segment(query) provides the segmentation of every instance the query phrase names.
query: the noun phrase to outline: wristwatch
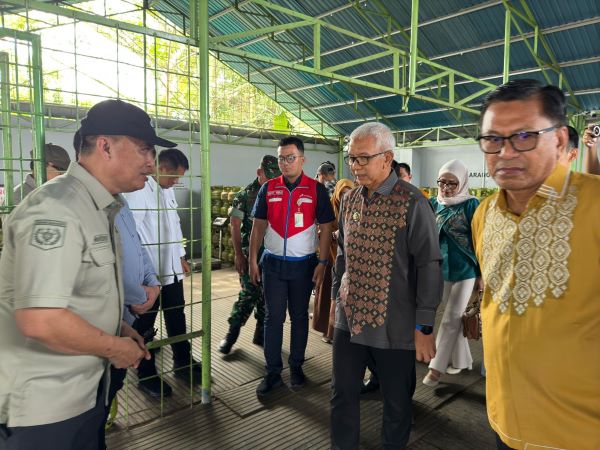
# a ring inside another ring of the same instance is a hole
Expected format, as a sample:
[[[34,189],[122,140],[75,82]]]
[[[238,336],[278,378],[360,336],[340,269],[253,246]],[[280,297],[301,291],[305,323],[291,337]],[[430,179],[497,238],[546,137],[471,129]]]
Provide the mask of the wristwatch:
[[[418,324],[420,325],[416,325],[416,329],[425,335],[429,335],[432,334],[433,330],[433,326]]]
[[[328,259],[318,259],[318,264],[320,264],[327,265],[328,263]]]

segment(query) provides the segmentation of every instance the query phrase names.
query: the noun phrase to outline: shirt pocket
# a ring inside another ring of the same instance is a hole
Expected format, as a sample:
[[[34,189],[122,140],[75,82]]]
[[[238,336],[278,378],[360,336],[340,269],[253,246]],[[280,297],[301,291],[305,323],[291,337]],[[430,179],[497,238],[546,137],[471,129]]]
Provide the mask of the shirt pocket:
[[[180,218],[177,210],[178,206],[178,205],[175,199],[169,199],[166,201],[168,212],[168,214],[172,220],[176,223],[180,223]]]
[[[111,248],[107,247],[89,249],[84,255],[82,259],[82,266],[80,273],[78,287],[78,293],[99,296],[106,294],[112,290],[116,280],[115,269],[115,256]]]

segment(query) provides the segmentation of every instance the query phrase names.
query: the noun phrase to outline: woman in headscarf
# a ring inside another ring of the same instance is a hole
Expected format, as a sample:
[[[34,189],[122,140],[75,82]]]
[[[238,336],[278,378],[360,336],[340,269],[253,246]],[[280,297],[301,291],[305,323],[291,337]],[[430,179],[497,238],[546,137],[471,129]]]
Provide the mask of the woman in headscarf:
[[[321,287],[315,293],[315,302],[313,310],[312,328],[323,333],[323,341],[330,343],[333,337],[333,328],[335,320],[335,301],[331,302],[332,269],[337,253],[337,228],[340,203],[342,198],[345,193],[354,187],[354,183],[348,179],[341,179],[336,184],[331,198],[331,202],[335,215],[336,219],[333,223],[333,234],[330,251],[329,260]]]
[[[423,379],[424,384],[432,387],[438,385],[441,373],[456,374],[463,369],[472,369],[472,359],[467,338],[463,336],[461,318],[476,284],[478,290],[480,273],[473,247],[471,232],[471,221],[479,201],[468,193],[468,170],[464,163],[458,160],[451,160],[440,168],[437,181],[438,195],[430,199],[436,215],[441,253],[443,257],[442,267],[444,279],[443,301],[447,302],[441,323],[436,338],[436,357],[430,362],[428,374]]]

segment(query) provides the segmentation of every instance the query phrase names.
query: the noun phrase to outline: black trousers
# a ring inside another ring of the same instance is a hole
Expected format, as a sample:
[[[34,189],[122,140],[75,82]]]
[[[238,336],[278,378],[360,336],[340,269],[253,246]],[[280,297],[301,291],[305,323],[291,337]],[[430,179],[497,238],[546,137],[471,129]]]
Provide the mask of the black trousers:
[[[10,428],[0,424],[0,450],[100,450],[105,447],[99,445],[99,437],[104,435],[104,407],[102,383],[99,388],[95,407],[75,417],[55,423],[42,425]]]
[[[336,450],[353,450],[359,448],[360,419],[360,388],[365,369],[370,357],[374,361],[379,379],[381,392],[384,400],[381,448],[388,449],[405,449],[411,432],[412,412],[412,399],[416,384],[415,361],[415,350],[407,350],[379,349],[358,344],[350,343],[350,333],[336,328],[334,332],[333,347],[333,370],[331,408],[331,447]]]
[[[288,363],[290,367],[300,367],[304,363],[305,353],[308,337],[308,308],[313,285],[312,278],[316,259],[292,263],[284,263],[272,259],[263,263],[262,281],[265,303],[264,342],[264,352],[266,363],[266,369],[268,373],[281,373],[283,366],[281,355],[283,336],[283,327],[288,310],[291,322],[290,349]],[[270,271],[274,266],[275,270]]]
[[[159,310],[162,310],[167,331],[169,337],[181,335],[186,333],[186,326],[184,308],[185,300],[184,302],[183,281],[177,281],[171,284],[163,286],[154,308],[142,315],[134,322],[133,327],[143,336],[147,335],[152,332]],[[176,366],[185,366],[190,364],[191,346],[188,340],[171,345],[173,352],[173,358]],[[156,375],[155,358],[155,353],[151,352],[152,356],[150,360],[143,359],[138,366],[138,373],[139,379]]]
[[[98,442],[98,448],[101,450],[106,450],[105,437],[105,425],[109,416],[112,403],[118,392],[123,387],[125,378],[127,374],[127,369],[118,369],[110,365],[110,381],[107,404],[105,405],[102,423],[104,425],[99,429]]]

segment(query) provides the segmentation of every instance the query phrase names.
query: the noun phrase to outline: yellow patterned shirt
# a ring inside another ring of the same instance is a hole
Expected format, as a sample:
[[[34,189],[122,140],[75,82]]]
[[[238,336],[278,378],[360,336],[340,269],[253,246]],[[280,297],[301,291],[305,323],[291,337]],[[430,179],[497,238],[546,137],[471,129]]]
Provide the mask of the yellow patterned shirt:
[[[475,248],[485,283],[484,299],[482,309],[484,356],[487,373],[487,409],[491,426],[507,445],[516,449],[600,449],[600,177],[572,172],[558,165],[531,200],[525,212],[520,217],[508,211],[503,190],[484,200],[476,211],[472,225]]]

